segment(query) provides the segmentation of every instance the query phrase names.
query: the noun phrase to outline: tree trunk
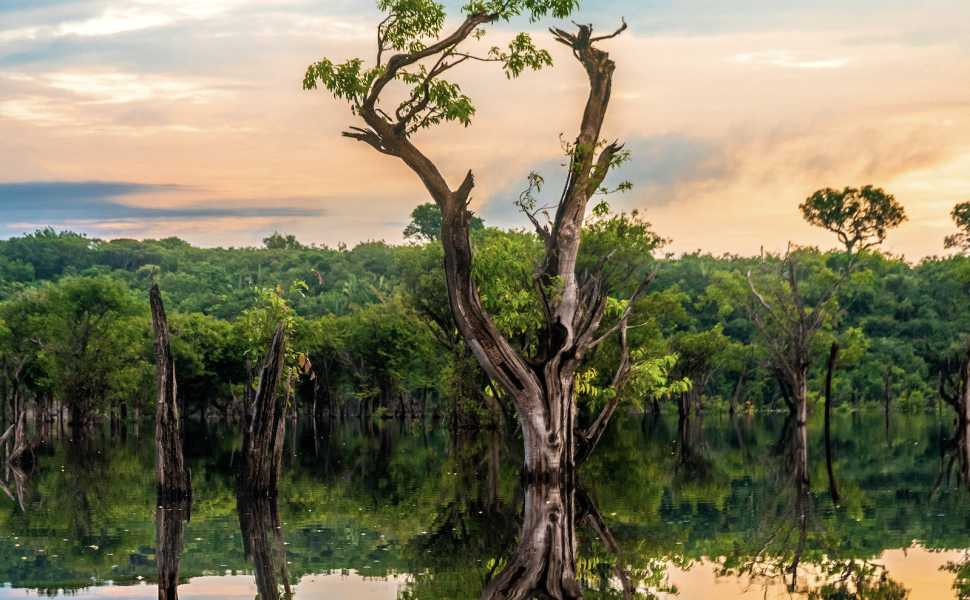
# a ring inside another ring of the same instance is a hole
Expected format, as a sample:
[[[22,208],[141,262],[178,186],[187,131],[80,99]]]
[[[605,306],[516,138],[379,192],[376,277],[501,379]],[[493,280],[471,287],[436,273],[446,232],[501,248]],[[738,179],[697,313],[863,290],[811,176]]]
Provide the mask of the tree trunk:
[[[248,425],[244,430],[244,436],[241,466],[237,479],[237,493],[245,495],[275,495],[277,491],[280,459],[282,454],[283,418],[286,399],[277,393],[280,385],[287,341],[284,332],[284,324],[280,323],[275,330],[265,364],[260,370],[257,388]]]
[[[743,384],[744,379],[747,373],[747,364],[745,363],[742,368],[735,391],[732,397],[729,410],[729,415],[734,415],[739,397]]]
[[[158,497],[176,500],[187,497],[191,492],[191,484],[184,466],[181,441],[179,431],[179,417],[176,402],[177,385],[175,379],[174,362],[170,351],[168,325],[158,285],[153,282],[150,289],[150,304],[152,316],[156,365],[156,390],[157,396],[156,419],[156,478]]]
[[[840,497],[833,471],[830,433],[831,387],[833,374],[836,361],[839,351],[839,347],[837,343],[833,342],[830,351],[827,368],[827,373],[825,383],[824,431],[824,437],[826,456],[826,464],[829,480],[830,491],[834,504],[838,505],[840,501]]]
[[[356,128],[344,135],[366,142],[383,153],[398,157],[419,176],[442,213],[441,239],[444,251],[444,273],[451,311],[458,330],[487,375],[503,389],[519,415],[524,441],[527,478],[551,480],[585,460],[603,433],[620,400],[620,392],[631,367],[626,339],[630,311],[648,281],[644,281],[630,300],[618,324],[607,333],[620,332],[621,359],[612,387],[619,393],[609,401],[588,431],[578,430],[574,377],[587,352],[607,336],[597,337],[607,303],[600,270],[581,286],[577,280],[576,263],[588,200],[600,187],[622,150],[618,143],[601,145],[601,131],[609,102],[615,65],[606,52],[594,48],[592,43],[618,35],[626,26],[611,35],[594,38],[591,26],[581,25],[576,35],[553,28],[555,40],[568,46],[584,68],[589,82],[589,93],[576,141],[571,145],[567,183],[550,226],[539,225],[533,214],[527,213],[545,245],[545,258],[532,279],[545,317],[534,356],[523,357],[500,332],[483,309],[472,272],[473,253],[469,236],[471,214],[467,207],[475,181],[470,170],[458,188],[453,191],[436,166],[408,139],[408,121],[389,123],[376,107],[381,91],[405,67],[473,34],[478,25],[497,19],[485,11],[468,15],[456,33],[415,54],[397,54],[373,83],[357,111],[371,129]]]

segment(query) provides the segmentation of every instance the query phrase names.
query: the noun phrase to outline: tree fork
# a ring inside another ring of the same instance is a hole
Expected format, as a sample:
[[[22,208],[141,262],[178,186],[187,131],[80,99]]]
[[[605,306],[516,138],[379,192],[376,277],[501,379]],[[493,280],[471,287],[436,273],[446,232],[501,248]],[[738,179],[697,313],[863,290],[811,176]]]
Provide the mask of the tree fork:
[[[616,142],[602,146],[600,135],[610,98],[615,65],[607,53],[594,47],[592,43],[614,37],[626,28],[626,23],[612,34],[593,38],[591,25],[581,25],[575,34],[552,28],[555,40],[570,47],[589,78],[589,94],[575,144],[570,151],[569,174],[551,229],[536,227],[546,245],[544,261],[535,275],[546,316],[535,358],[520,355],[497,329],[483,308],[472,273],[473,254],[469,237],[471,215],[467,207],[475,180],[470,170],[456,190],[452,190],[434,163],[419,150],[408,137],[412,127],[422,123],[419,113],[427,106],[427,93],[412,97],[411,103],[396,112],[397,121],[376,107],[382,90],[401,75],[402,69],[423,59],[437,60],[428,72],[428,80],[464,61],[469,56],[456,50],[458,44],[474,35],[479,25],[505,18],[503,14],[469,14],[457,29],[425,48],[391,57],[362,94],[346,91],[367,127],[352,127],[344,135],[366,143],[382,153],[401,159],[420,179],[442,212],[441,239],[443,244],[446,287],[456,327],[489,377],[505,391],[517,410],[525,444],[525,467],[529,478],[538,481],[554,481],[577,464],[577,412],[574,377],[587,351],[602,340],[593,341],[602,319],[607,299],[596,280],[591,291],[577,282],[576,264],[582,227],[588,201],[599,189],[623,148]],[[582,450],[584,458],[598,439],[616,406],[612,404],[586,438]],[[559,298],[547,303],[541,288],[557,279],[561,282]],[[622,382],[629,372],[629,353],[624,339],[620,372],[613,383]],[[306,89],[316,88],[316,73],[312,66],[303,82]],[[445,59],[463,57],[450,62]]]

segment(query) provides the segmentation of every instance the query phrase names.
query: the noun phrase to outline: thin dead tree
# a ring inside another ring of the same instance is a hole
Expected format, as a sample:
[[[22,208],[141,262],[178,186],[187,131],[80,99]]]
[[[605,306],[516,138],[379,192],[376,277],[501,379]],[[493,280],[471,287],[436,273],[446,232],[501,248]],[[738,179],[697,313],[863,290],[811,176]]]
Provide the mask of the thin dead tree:
[[[174,363],[170,348],[168,324],[158,285],[152,281],[149,294],[154,340],[156,371],[156,461],[155,465],[157,492],[160,498],[176,500],[184,498],[191,494],[191,474],[185,468],[181,442],[177,401],[177,388]]]
[[[829,480],[830,492],[834,503],[838,505],[840,501],[840,496],[833,471],[830,432],[830,421],[832,398],[832,394],[831,390],[833,375],[840,348],[837,342],[833,342],[831,346],[830,353],[827,365],[827,372],[825,382],[824,430],[824,437],[826,456],[826,464]]]
[[[253,573],[257,588],[257,597],[263,600],[290,600],[293,595],[290,585],[278,498],[257,498],[237,491],[237,511],[240,523],[245,558],[253,562]],[[269,542],[268,534],[273,536],[273,545]],[[279,572],[279,581],[276,577],[277,561]],[[282,594],[280,594],[280,581],[282,585]]]
[[[242,463],[237,480],[237,494],[262,495],[276,495],[278,486],[285,431],[285,410],[289,386],[284,394],[279,393],[285,361],[286,346],[285,323],[281,322],[274,331],[265,363],[261,369],[251,413],[244,431]]]
[[[158,600],[178,600],[177,590],[179,581],[180,567],[180,556],[183,549],[185,523],[190,521],[192,506],[190,497],[179,500],[165,501],[156,508],[156,562],[158,573]]]
[[[536,19],[549,14],[564,19],[574,8],[574,2],[563,0],[510,0],[475,4],[454,31],[443,33],[444,9],[433,1],[411,12],[403,2],[387,2],[389,15],[378,27],[377,66],[365,70],[359,58],[337,65],[326,59],[310,66],[303,81],[305,89],[316,89],[318,81],[337,97],[347,99],[363,124],[343,133],[405,163],[419,178],[442,213],[441,241],[443,245],[446,288],[456,327],[489,377],[498,384],[516,408],[524,440],[526,472],[533,478],[555,477],[582,463],[599,440],[618,405],[621,393],[610,399],[588,429],[579,428],[574,376],[588,352],[615,334],[619,338],[620,359],[611,385],[622,386],[634,365],[627,342],[631,309],[652,279],[655,271],[643,278],[615,325],[600,331],[608,299],[603,287],[602,268],[609,256],[603,257],[597,270],[584,282],[576,273],[580,238],[589,200],[602,189],[607,176],[626,156],[621,144],[604,142],[601,132],[611,95],[615,62],[595,45],[618,35],[626,29],[626,24],[608,35],[594,36],[591,25],[578,25],[576,33],[551,28],[554,40],[568,47],[588,77],[589,93],[575,142],[565,144],[569,162],[566,182],[550,222],[542,225],[527,205],[521,205],[545,246],[544,255],[532,279],[537,301],[545,318],[532,352],[521,352],[498,330],[484,309],[472,273],[473,251],[469,236],[472,215],[468,208],[475,181],[470,170],[456,188],[449,183],[433,160],[414,144],[412,133],[448,120],[468,124],[474,108],[456,86],[440,78],[444,73],[472,60],[501,63],[509,77],[551,64],[550,54],[535,47],[527,34],[519,34],[505,52],[496,47],[485,56],[476,56],[462,44],[484,36],[484,26],[525,13]],[[412,87],[396,110],[384,111],[395,81]]]
[[[970,339],[968,339],[966,352],[956,360],[956,368],[954,372],[943,375],[941,370],[939,394],[942,399],[953,408],[956,414],[955,421],[955,430],[951,440],[947,445],[952,454],[949,464],[946,470],[947,481],[955,461],[958,465],[957,482],[970,488]],[[940,481],[943,477],[942,458],[941,458]],[[931,496],[940,482],[938,481],[930,495]]]
[[[816,282],[811,292],[815,297],[811,302],[796,270],[797,251],[790,250],[780,263],[780,273],[757,285],[750,270],[745,277],[753,300],[743,304],[745,311],[758,328],[769,358],[756,361],[776,378],[796,421],[796,427],[807,423],[808,374],[817,353],[814,342],[817,334],[836,319],[837,303],[835,297],[850,270],[841,275],[825,270],[826,280]]]

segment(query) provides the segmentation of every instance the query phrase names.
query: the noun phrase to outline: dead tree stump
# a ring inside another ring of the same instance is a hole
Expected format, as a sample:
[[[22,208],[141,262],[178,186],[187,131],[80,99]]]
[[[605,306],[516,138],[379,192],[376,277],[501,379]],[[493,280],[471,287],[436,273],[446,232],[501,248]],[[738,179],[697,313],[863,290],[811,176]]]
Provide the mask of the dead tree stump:
[[[274,332],[265,363],[259,371],[259,379],[248,425],[244,430],[242,464],[237,479],[237,492],[242,495],[263,496],[274,496],[277,492],[279,477],[279,467],[283,451],[284,421],[286,397],[278,393],[284,366],[287,341],[283,323],[280,323]]]
[[[152,316],[156,364],[156,388],[157,396],[156,419],[156,473],[157,491],[159,498],[174,501],[187,498],[191,493],[191,483],[184,464],[179,428],[179,418],[176,400],[177,387],[175,378],[174,363],[170,348],[167,320],[158,286],[153,282],[150,289],[150,304]]]

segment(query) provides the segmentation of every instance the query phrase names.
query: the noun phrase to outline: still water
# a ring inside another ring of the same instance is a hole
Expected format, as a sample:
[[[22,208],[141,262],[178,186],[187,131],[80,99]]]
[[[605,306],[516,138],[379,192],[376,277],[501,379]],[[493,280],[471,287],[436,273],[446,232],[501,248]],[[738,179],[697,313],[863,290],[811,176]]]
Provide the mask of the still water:
[[[548,492],[522,488],[513,455],[498,432],[453,434],[428,422],[352,421],[299,422],[288,431],[279,502],[237,503],[233,488],[241,441],[239,430],[222,424],[188,422],[185,434],[186,463],[192,469],[193,501],[159,508],[155,498],[153,427],[111,429],[106,426],[77,437],[57,430],[40,448],[32,473],[4,472],[0,503],[0,598],[71,595],[87,598],[158,598],[156,526],[171,532],[168,553],[179,557],[178,594],[180,598],[230,598],[277,597],[351,599],[474,599],[517,567],[524,538],[538,535],[523,523]],[[675,417],[617,422],[580,474],[575,494],[565,504],[578,556],[575,578],[585,598],[860,598],[907,599],[970,598],[970,494],[966,489],[964,457],[951,446],[952,418],[946,415],[892,416],[887,430],[882,414],[833,415],[831,450],[835,486],[830,486],[821,421],[808,425],[808,487],[798,488],[786,448],[790,435],[782,415],[708,416],[682,423]]]

